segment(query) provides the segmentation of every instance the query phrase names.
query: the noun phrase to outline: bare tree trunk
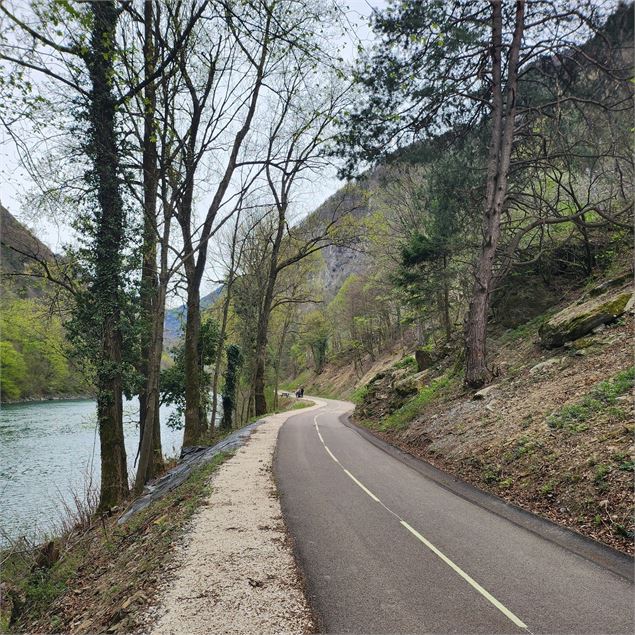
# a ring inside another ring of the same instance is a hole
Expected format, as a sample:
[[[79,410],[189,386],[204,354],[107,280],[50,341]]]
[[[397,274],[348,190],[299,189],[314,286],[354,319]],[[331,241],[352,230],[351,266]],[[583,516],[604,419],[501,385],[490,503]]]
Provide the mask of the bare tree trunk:
[[[255,416],[261,416],[267,412],[267,406],[265,392],[265,376],[266,352],[269,324],[277,278],[279,273],[279,256],[286,223],[287,198],[284,191],[278,203],[278,214],[276,232],[273,240],[269,262],[269,268],[265,293],[260,310],[256,337],[254,391]]]
[[[183,445],[186,447],[195,444],[200,438],[203,432],[201,424],[201,383],[199,357],[199,347],[201,323],[199,284],[188,275],[187,304],[187,310],[185,334],[185,355],[184,360],[186,380],[185,391],[186,406],[185,413],[185,423]]]
[[[266,357],[267,335],[269,316],[264,312],[268,309],[265,308],[259,322],[256,343],[255,369],[254,380],[254,397],[255,415],[258,416],[264,415],[268,411],[265,393],[265,373]],[[269,312],[271,306],[269,302]]]
[[[279,386],[280,364],[282,353],[286,339],[287,332],[291,322],[291,310],[285,316],[277,352],[277,357],[275,361],[274,368],[275,374],[274,378],[273,409],[277,411],[279,404],[279,398],[278,394]]]
[[[100,213],[97,231],[94,294],[102,325],[101,360],[97,375],[97,409],[100,437],[101,461],[101,474],[100,509],[108,509],[120,503],[128,494],[127,462],[124,441],[122,413],[122,341],[119,298],[121,293],[122,257],[125,218],[119,180],[119,158],[115,123],[116,107],[111,88],[111,79],[113,75],[113,54],[118,13],[113,0],[91,3],[93,18],[91,41],[92,54],[89,68],[91,83],[90,118],[94,167]]]
[[[513,133],[516,104],[518,62],[524,25],[525,0],[517,0],[514,36],[510,48],[507,70],[506,105],[503,104],[502,67],[502,9],[500,0],[492,0],[492,127],[488,161],[486,196],[483,225],[483,235],[481,249],[475,268],[475,279],[466,322],[465,335],[466,367],[465,383],[472,387],[479,387],[491,380],[491,373],[487,367],[487,353],[486,348],[487,324],[494,269],[494,261],[500,235],[500,220],[507,193],[507,182],[513,142]]]
[[[265,392],[265,378],[266,352],[268,337],[268,331],[273,301],[274,292],[278,274],[278,259],[285,223],[285,214],[282,210],[279,215],[278,227],[272,248],[270,260],[270,266],[265,294],[259,316],[256,339],[255,358],[254,393],[255,415],[260,416],[268,412]]]
[[[160,402],[159,386],[160,372],[160,363],[163,345],[163,325],[165,313],[165,306],[166,284],[160,284],[157,300],[157,311],[153,317],[151,343],[148,351],[149,355],[147,386],[147,403],[145,423],[145,432],[142,437],[141,442],[139,464],[135,481],[135,493],[140,494],[145,484],[156,472],[157,466],[162,460],[160,441],[157,455],[156,425],[160,422],[159,412]]]
[[[218,405],[218,387],[220,376],[220,371],[222,360],[222,356],[224,349],[224,344],[226,333],[227,319],[229,307],[229,298],[226,296],[224,304],[220,331],[218,348],[215,361],[212,383],[212,401],[210,421],[210,433],[214,434]]]
[[[142,474],[144,483],[161,470],[163,463],[158,406],[158,375],[160,368],[162,350],[156,351],[156,324],[157,314],[164,311],[159,295],[157,272],[157,197],[158,179],[156,129],[156,87],[154,82],[149,82],[144,91],[143,183],[144,205],[143,256],[141,283],[141,310],[143,323],[141,349],[141,372],[146,381],[139,395],[140,409],[140,438],[139,443],[140,465],[145,464],[145,469],[139,468],[135,485],[136,490]],[[153,36],[154,6],[152,1],[144,3],[144,70],[146,79],[154,74],[156,56]],[[152,436],[151,450],[146,448],[146,453],[152,452],[152,460],[147,456],[142,456],[146,431],[150,431]],[[149,399],[154,399],[155,403],[149,405]]]
[[[592,275],[595,264],[595,260],[589,238],[586,222],[584,213],[576,223],[577,226],[583,238],[585,253],[585,274],[588,276]]]
[[[236,272],[236,248],[240,218],[240,213],[238,213],[232,237],[232,241],[230,265],[227,279],[225,297],[218,345],[213,376],[212,389],[212,409],[210,421],[210,430],[213,434],[216,419],[218,404],[218,387],[220,376],[220,370],[224,348],[231,297],[231,292]]]

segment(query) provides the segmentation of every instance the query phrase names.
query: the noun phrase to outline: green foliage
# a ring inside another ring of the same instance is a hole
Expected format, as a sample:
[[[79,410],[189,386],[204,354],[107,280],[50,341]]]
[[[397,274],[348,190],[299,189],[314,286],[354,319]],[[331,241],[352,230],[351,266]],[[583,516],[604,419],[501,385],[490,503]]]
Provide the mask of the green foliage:
[[[574,432],[581,432],[588,429],[588,420],[600,413],[606,413],[618,417],[624,417],[623,411],[613,405],[618,397],[633,390],[635,374],[635,366],[619,373],[611,379],[599,383],[578,403],[565,406],[559,411],[551,415],[547,419],[548,426],[553,429],[562,429]]]
[[[537,336],[540,327],[554,312],[554,310],[550,310],[544,314],[531,319],[515,328],[506,330],[501,339],[502,343],[511,343],[520,340],[526,340]]]
[[[185,357],[184,342],[180,342],[172,351],[174,363],[169,367],[162,370],[160,376],[160,391],[162,404],[172,404],[177,406],[168,419],[167,424],[174,429],[181,429],[183,425],[183,415],[185,411]],[[213,318],[208,318],[202,322],[199,341],[199,364],[201,375],[201,403],[206,410],[209,404],[209,387],[211,380],[211,373],[206,371],[205,367],[213,363],[219,343],[220,331],[218,323]]]
[[[609,465],[605,464],[599,464],[595,467],[594,476],[594,480],[595,484],[599,486],[603,483],[607,476],[611,473],[612,469]]]
[[[455,380],[448,373],[434,380],[400,408],[380,421],[379,426],[380,430],[389,430],[402,429],[408,426],[425,408],[430,403],[444,391],[454,384]]]
[[[482,469],[481,476],[482,480],[486,483],[491,484],[497,483],[500,477],[501,471],[499,466],[491,465],[487,465]]]
[[[312,405],[313,405],[312,402],[306,401],[295,401],[291,406],[290,410],[296,410],[303,409]]]
[[[353,403],[357,405],[362,403],[366,397],[368,393],[368,386],[369,385],[365,384],[361,386],[354,390],[350,398]]]
[[[452,328],[449,317],[451,293],[457,286],[462,269],[458,262],[460,255],[465,253],[474,219],[474,211],[477,207],[472,195],[479,190],[477,180],[479,171],[475,168],[480,162],[483,149],[474,147],[474,143],[465,143],[454,148],[445,150],[441,156],[434,156],[431,161],[416,169],[409,167],[402,176],[400,187],[392,204],[400,220],[402,235],[399,240],[400,250],[400,262],[393,279],[403,293],[405,300],[419,313],[434,306],[438,323],[448,337]]]
[[[384,155],[396,136],[403,143],[411,142],[422,129],[433,129],[441,123],[446,129],[456,123],[469,120],[476,104],[464,97],[469,94],[487,94],[480,85],[486,77],[467,77],[474,74],[473,64],[480,55],[479,44],[487,41],[487,24],[469,3],[426,2],[410,0],[388,4],[387,8],[374,14],[372,24],[377,42],[370,53],[360,57],[355,79],[363,95],[344,117],[344,129],[339,138],[340,151],[348,157],[346,171],[349,175],[361,161],[374,160]]]
[[[417,363],[415,357],[410,355],[403,358],[393,365],[393,368],[401,370],[402,369],[406,369],[411,372],[415,372],[417,369]]]
[[[328,321],[322,312],[316,310],[308,314],[304,321],[303,333],[298,344],[307,348],[310,350],[314,368],[316,373],[321,373],[327,358],[328,345],[330,334],[330,329]]]
[[[32,299],[14,299],[6,298],[0,305],[0,389],[3,401],[25,398],[48,397],[63,394],[79,394],[90,392],[91,387],[84,375],[71,361],[69,347],[61,320],[58,316],[49,314],[44,300]]]
[[[2,341],[0,344],[0,394],[3,401],[18,399],[21,395],[20,383],[23,383],[27,375],[27,366],[22,355],[19,353],[11,342]]]
[[[540,486],[539,491],[542,495],[552,494],[555,489],[555,485],[554,481],[550,480]]]

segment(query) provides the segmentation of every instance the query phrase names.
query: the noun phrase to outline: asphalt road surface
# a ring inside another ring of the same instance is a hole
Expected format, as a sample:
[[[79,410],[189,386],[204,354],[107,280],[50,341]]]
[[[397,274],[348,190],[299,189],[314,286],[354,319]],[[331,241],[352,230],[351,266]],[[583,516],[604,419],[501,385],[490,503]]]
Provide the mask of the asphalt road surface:
[[[307,585],[308,594],[323,633],[633,633],[633,582],[627,578],[631,562],[589,541],[580,548],[580,538],[533,517],[528,521],[515,522],[495,512],[495,504],[467,499],[371,441],[344,421],[353,404],[316,398],[323,408],[291,417],[280,431],[274,467],[284,514]],[[556,541],[550,539],[550,528],[561,533]],[[605,567],[603,559],[614,564]]]

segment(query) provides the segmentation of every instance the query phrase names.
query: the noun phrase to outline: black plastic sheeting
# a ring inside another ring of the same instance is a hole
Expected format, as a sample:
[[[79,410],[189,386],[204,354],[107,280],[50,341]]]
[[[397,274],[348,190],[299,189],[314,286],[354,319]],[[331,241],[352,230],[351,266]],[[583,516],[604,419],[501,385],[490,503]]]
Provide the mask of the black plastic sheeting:
[[[117,522],[118,526],[124,523],[134,515],[147,507],[153,502],[161,498],[186,480],[194,469],[211,461],[218,453],[234,450],[242,446],[251,434],[253,430],[266,420],[260,419],[230,434],[214,446],[195,446],[183,448],[181,452],[181,459],[178,465],[168,471],[165,475],[146,485],[141,496],[135,500]]]

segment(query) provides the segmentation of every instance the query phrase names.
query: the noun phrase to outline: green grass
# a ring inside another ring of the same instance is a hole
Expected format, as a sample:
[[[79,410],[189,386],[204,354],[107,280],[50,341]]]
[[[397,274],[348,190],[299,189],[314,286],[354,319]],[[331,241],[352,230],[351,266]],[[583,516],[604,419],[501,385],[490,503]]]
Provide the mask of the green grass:
[[[547,481],[547,482],[540,486],[539,491],[540,494],[545,495],[549,494],[554,492],[555,488],[555,482],[552,480]]]
[[[407,369],[412,372],[416,372],[417,368],[417,364],[416,360],[414,356],[407,356],[395,363],[393,366],[394,369]]]
[[[442,393],[446,389],[454,383],[455,379],[448,374],[446,374],[434,380],[428,385],[424,387],[421,391],[397,410],[381,420],[378,425],[378,429],[385,431],[403,429],[424,410],[425,407]]]
[[[291,392],[295,392],[299,386],[305,386],[310,383],[311,379],[313,378],[314,374],[311,370],[305,369],[296,377],[285,381],[280,383],[280,390]]]
[[[617,398],[633,390],[635,374],[635,366],[619,373],[610,379],[599,383],[578,403],[565,406],[559,411],[551,415],[547,419],[548,426],[553,429],[559,429],[577,433],[588,429],[590,420],[599,414],[607,414],[622,418],[626,415],[621,409],[615,406]]]
[[[287,408],[283,410],[279,410],[278,412],[282,412],[292,410],[296,410],[303,409],[312,405],[313,405],[313,402],[307,401],[296,401],[296,402],[292,404],[290,408]]]
[[[297,377],[281,382],[279,389],[293,393],[301,386],[305,386],[305,394],[310,394],[315,396],[333,399],[340,399],[346,396],[345,392],[331,384],[327,384],[320,386],[313,382],[320,378],[311,370],[308,369],[301,372]]]
[[[369,388],[367,384],[366,384],[359,387],[353,391],[350,398],[353,403],[357,405],[361,404],[364,400],[368,393]]]
[[[515,342],[519,340],[530,339],[536,335],[541,325],[553,315],[555,311],[552,309],[536,317],[513,329],[507,330],[501,337],[501,341],[503,344],[507,344]]]
[[[594,474],[594,481],[596,485],[600,485],[604,481],[606,477],[612,470],[610,466],[606,464],[598,464],[595,469]]]

